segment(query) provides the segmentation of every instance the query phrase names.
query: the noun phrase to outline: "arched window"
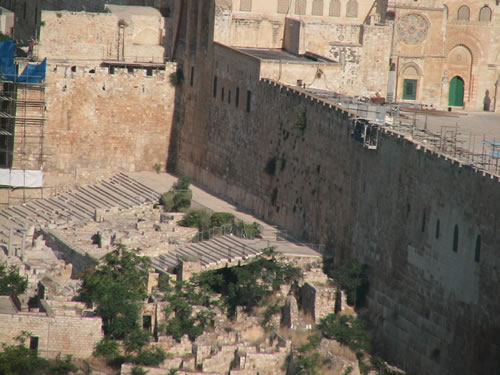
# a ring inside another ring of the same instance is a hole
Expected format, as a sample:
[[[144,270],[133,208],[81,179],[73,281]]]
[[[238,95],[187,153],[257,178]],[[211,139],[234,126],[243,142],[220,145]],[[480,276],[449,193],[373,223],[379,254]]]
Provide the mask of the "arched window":
[[[291,0],[278,0],[278,13],[283,14],[287,14],[289,10]]]
[[[340,0],[331,0],[330,5],[329,12],[329,16],[336,17],[340,17],[341,13],[341,5]]]
[[[444,9],[444,11],[446,19],[448,19],[449,11],[448,7],[445,5],[443,5]]]
[[[240,5],[240,11],[251,11],[252,9],[252,0],[241,0]]]
[[[476,238],[475,251],[475,256],[474,258],[475,262],[479,263],[480,262],[480,258],[481,242],[481,236],[479,235],[478,234]]]
[[[311,14],[314,16],[323,16],[323,11],[324,5],[323,0],[313,0],[312,6],[312,10]]]
[[[453,238],[453,248],[452,248],[454,252],[458,252],[458,246],[459,236],[459,232],[458,225],[455,225],[454,229]]]
[[[358,4],[356,0],[349,0],[346,6],[346,16],[355,18],[358,17]]]
[[[306,0],[296,0],[295,7],[295,14],[300,15],[305,15],[307,2]]]
[[[466,20],[466,21],[470,20],[470,10],[467,6],[463,5],[465,6],[461,6],[458,11],[457,18],[459,20]]]
[[[487,6],[485,6],[481,8],[479,15],[479,21],[486,22],[492,21],[491,20],[492,12],[490,8]]]
[[[435,236],[436,239],[439,239],[440,235],[440,220],[438,219],[436,223],[436,227]]]

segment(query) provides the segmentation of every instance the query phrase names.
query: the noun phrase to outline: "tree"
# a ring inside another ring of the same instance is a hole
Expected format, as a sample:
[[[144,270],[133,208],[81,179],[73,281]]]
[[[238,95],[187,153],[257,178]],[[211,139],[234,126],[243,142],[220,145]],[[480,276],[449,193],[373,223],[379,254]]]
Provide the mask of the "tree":
[[[88,304],[97,303],[97,314],[102,317],[105,334],[115,339],[123,339],[130,333],[139,328],[139,316],[141,303],[147,296],[147,286],[149,259],[139,256],[128,250],[122,245],[118,245],[116,249],[104,256],[96,269],[87,269],[83,275],[83,282],[80,292],[80,299]]]
[[[5,266],[1,265],[0,268],[0,295],[18,295],[23,293],[27,290],[28,283],[27,279],[19,275],[19,271],[17,267],[12,266],[7,270]]]
[[[28,332],[25,332],[16,338],[17,344],[13,345],[2,344],[2,352],[0,352],[0,374],[5,375],[65,375],[77,370],[77,368],[73,363],[70,355],[63,359],[48,360],[38,357],[37,352],[27,348],[24,344],[26,340],[30,335]]]

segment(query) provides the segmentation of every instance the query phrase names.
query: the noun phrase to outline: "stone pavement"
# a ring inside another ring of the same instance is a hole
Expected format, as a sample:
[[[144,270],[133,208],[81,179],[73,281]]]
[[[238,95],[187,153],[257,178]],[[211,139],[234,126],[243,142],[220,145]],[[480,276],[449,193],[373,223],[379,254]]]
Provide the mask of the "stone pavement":
[[[297,256],[311,256],[315,257],[320,256],[321,246],[314,244],[309,244],[303,243],[291,237],[276,227],[256,218],[249,213],[241,210],[240,208],[226,201],[208,193],[208,192],[197,186],[192,184],[190,187],[193,193],[193,201],[215,212],[229,212],[233,214],[238,218],[249,223],[257,222],[261,227],[262,239],[254,241],[251,245],[261,249],[272,246],[276,246],[276,250],[286,255]],[[167,192],[175,181],[176,183],[178,177],[167,173],[143,172],[128,173],[129,175],[142,184],[160,193]]]

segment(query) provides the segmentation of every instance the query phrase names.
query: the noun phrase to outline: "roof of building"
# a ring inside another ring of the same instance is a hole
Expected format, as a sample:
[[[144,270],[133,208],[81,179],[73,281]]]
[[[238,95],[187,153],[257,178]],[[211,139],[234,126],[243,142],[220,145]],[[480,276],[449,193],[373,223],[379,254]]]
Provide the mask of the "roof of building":
[[[10,296],[0,296],[0,314],[15,314],[18,312],[13,302],[12,301]]]
[[[282,49],[262,48],[235,48],[242,52],[253,56],[258,58],[262,60],[275,60],[291,62],[306,63],[334,63],[334,61],[324,57],[318,55],[312,54],[298,55],[294,54]]]

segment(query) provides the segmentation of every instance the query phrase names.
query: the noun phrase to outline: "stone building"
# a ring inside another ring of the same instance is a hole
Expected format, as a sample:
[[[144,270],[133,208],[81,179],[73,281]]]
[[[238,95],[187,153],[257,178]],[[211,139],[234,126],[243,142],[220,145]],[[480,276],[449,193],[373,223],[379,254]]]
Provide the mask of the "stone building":
[[[30,311],[22,306],[13,302],[10,297],[2,296],[0,300],[0,336],[5,344],[16,344],[15,338],[25,332],[29,332],[31,336],[26,344],[45,358],[55,358],[60,355],[64,356],[69,355],[79,358],[87,358],[91,356],[96,343],[103,338],[101,317],[89,317],[85,315],[84,305],[76,302],[41,301],[40,311]]]
[[[500,60],[498,39],[500,14],[497,1],[485,1],[481,2],[454,0],[438,1],[434,0],[406,1],[402,0],[390,2],[387,11],[388,18],[394,20],[394,37],[391,52],[391,77],[389,90],[393,93],[395,100],[410,103],[432,104],[440,108],[455,107],[471,110],[500,111],[497,104],[497,87],[499,86]]]

